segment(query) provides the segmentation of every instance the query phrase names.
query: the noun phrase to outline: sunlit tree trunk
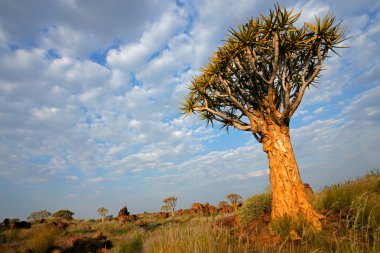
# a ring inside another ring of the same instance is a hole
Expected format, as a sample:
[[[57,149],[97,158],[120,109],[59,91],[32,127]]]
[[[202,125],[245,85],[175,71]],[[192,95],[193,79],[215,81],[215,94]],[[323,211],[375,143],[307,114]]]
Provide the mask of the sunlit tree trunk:
[[[263,150],[267,153],[269,162],[271,190],[273,194],[272,207],[272,220],[277,220],[282,217],[289,217],[293,220],[295,220],[302,216],[312,224],[315,229],[321,230],[321,224],[319,220],[322,216],[315,211],[307,199],[302,182],[291,144],[288,126],[279,126],[275,124],[267,126],[267,130],[263,138]]]

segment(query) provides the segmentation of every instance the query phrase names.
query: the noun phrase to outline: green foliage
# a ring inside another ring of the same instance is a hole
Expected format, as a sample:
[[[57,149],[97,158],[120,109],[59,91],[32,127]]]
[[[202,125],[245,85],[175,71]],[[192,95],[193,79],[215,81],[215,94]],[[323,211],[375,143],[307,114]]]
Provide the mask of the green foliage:
[[[164,212],[168,212],[170,209],[171,208],[167,205],[163,205],[160,210]]]
[[[277,5],[267,16],[261,15],[258,19],[250,18],[246,24],[239,25],[236,30],[231,29],[224,43],[214,54],[205,68],[201,69],[201,74],[194,77],[189,87],[189,91],[180,109],[187,115],[193,113],[199,113],[200,119],[212,123],[219,120],[225,128],[233,127],[246,131],[251,131],[260,135],[262,130],[253,126],[262,124],[264,120],[270,118],[278,124],[282,123],[287,124],[300,103],[307,87],[315,82],[322,68],[322,64],[330,50],[334,51],[343,40],[344,30],[330,12],[322,20],[316,16],[315,23],[305,23],[299,27],[295,27],[301,14]]]
[[[360,220],[367,222],[370,218],[371,223],[380,224],[380,193],[379,189],[380,181],[380,172],[374,171],[365,176],[354,181],[349,181],[342,184],[337,184],[327,187],[317,194],[313,202],[314,206],[321,212],[326,210],[330,211],[339,212],[341,216],[348,216],[348,220],[356,220],[357,223]]]
[[[60,233],[61,231],[57,228],[53,227],[42,226],[34,228],[33,228],[29,231],[25,247],[29,251],[27,252],[39,253],[43,253],[47,252],[48,249],[53,246],[56,239]]]
[[[226,198],[229,200],[232,205],[236,205],[238,202],[242,200],[242,197],[240,195],[233,193],[229,194],[228,194]]]
[[[39,210],[41,211],[36,211],[31,213],[27,218],[28,220],[35,221],[39,220],[44,219],[51,216],[51,213],[46,210]]]
[[[172,213],[172,215],[174,215],[174,211],[175,209],[176,203],[178,199],[177,197],[171,196],[172,197],[165,198],[163,201],[170,209]]]
[[[141,251],[143,247],[143,238],[141,233],[135,233],[131,241],[123,242],[120,246],[120,252],[123,253],[136,253],[141,252]]]
[[[74,214],[74,213],[69,210],[60,210],[56,212],[52,215],[52,217],[61,218],[68,219],[72,219]]]
[[[239,211],[240,219],[241,223],[243,226],[247,226],[252,220],[256,219],[261,215],[267,213],[269,213],[271,210],[272,195],[269,193],[263,193],[261,194],[253,195],[245,201]]]

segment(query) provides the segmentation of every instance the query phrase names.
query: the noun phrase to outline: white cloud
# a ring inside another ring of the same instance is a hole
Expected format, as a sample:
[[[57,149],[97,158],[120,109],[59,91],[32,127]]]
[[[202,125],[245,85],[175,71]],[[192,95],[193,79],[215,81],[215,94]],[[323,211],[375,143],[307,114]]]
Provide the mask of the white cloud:
[[[128,185],[128,195],[117,195],[128,200],[137,192],[152,199],[165,193],[168,185],[189,200],[189,193],[204,197],[204,191],[210,192],[210,198],[221,198],[218,192],[239,190],[248,195],[267,183],[267,158],[260,145],[252,142],[252,136],[234,132],[228,137],[216,128],[207,128],[194,115],[182,119],[177,104],[187,92],[186,85],[225,37],[228,29],[273,7],[273,2],[240,0],[186,2],[181,8],[172,1],[82,1],[41,1],[36,3],[0,1],[0,137],[0,176],[10,182],[39,182],[41,187],[58,182],[80,190],[95,200],[112,191],[116,181]],[[342,2],[310,1],[298,3],[283,1],[303,10],[304,20],[312,19],[314,14],[322,14],[332,7],[349,24],[347,33],[353,37],[346,42],[351,48],[338,51],[343,57],[332,56],[328,61],[320,83],[306,93],[303,103],[295,115],[302,124],[292,131],[292,138],[303,175],[316,186],[324,183],[316,171],[332,180],[337,171],[347,168],[346,176],[354,175],[356,171],[369,169],[379,163],[375,156],[378,140],[379,107],[377,102],[380,59],[378,55],[379,3],[368,2],[364,7],[358,1],[342,4]],[[62,198],[74,193],[68,192],[57,193]],[[95,62],[95,57],[100,57],[100,64]],[[353,91],[348,84],[356,85]],[[367,13],[369,7],[374,13]],[[151,188],[156,195],[150,193]]]

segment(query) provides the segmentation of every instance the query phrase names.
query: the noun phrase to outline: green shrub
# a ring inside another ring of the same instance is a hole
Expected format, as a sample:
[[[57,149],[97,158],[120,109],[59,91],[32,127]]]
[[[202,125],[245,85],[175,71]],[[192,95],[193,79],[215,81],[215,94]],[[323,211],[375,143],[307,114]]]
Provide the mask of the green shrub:
[[[120,245],[120,252],[123,253],[136,253],[141,251],[143,247],[143,239],[141,234],[139,233],[135,233],[131,241],[125,242]]]
[[[48,249],[53,246],[55,240],[58,236],[60,234],[61,230],[55,227],[41,226],[32,229],[29,231],[29,235],[27,238],[26,244],[25,246],[27,250],[27,252],[39,253],[43,253],[47,252]]]
[[[314,204],[315,208],[321,211],[325,210],[332,211],[336,211],[340,212],[345,216],[351,208],[352,202],[360,196],[366,193],[371,193],[376,194],[380,193],[380,173],[376,172],[371,172],[365,176],[354,181],[348,181],[342,184],[335,184],[331,186],[325,187],[321,192],[317,194]]]
[[[272,195],[269,193],[264,193],[260,194],[254,195],[246,200],[243,204],[239,211],[240,219],[241,223],[243,226],[247,226],[251,221],[257,218],[262,214],[270,212],[271,210]]]

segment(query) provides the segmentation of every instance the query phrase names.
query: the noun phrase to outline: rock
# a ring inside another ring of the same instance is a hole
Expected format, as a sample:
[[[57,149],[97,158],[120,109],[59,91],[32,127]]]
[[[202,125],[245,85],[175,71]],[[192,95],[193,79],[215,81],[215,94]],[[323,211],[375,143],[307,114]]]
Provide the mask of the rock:
[[[208,203],[203,204],[199,203],[193,203],[192,206],[191,212],[190,212],[193,217],[197,214],[201,214],[207,216],[211,215],[209,214],[217,213],[217,209],[213,206]]]
[[[118,217],[123,216],[128,216],[130,213],[127,208],[126,206],[124,207],[119,211],[118,216]]]
[[[100,231],[96,231],[93,237],[93,239],[98,240],[105,239],[105,238]]]
[[[238,226],[240,222],[239,217],[238,215],[232,215],[230,216],[218,218],[214,223],[213,221],[213,226],[216,227],[221,227],[234,228]]]
[[[169,217],[169,213],[165,212],[159,212],[158,214],[157,212],[156,218],[159,219],[165,219]]]
[[[303,184],[305,193],[307,197],[313,197],[314,195],[314,193],[311,187],[308,183],[305,183]]]
[[[146,222],[142,220],[138,220],[134,223],[137,225],[142,227],[147,226],[147,222]]]
[[[57,246],[53,246],[49,248],[46,252],[49,253],[62,253],[63,251],[64,250],[60,247]]]
[[[68,252],[109,252],[103,250],[112,248],[112,243],[111,241],[106,239],[106,237],[96,232],[93,239],[85,236],[74,236],[67,239],[67,244],[70,248],[69,247]],[[97,237],[96,239],[95,237],[96,235]],[[100,237],[98,236],[101,235]]]
[[[124,222],[128,222],[126,221],[133,222],[137,220],[137,216],[135,215],[126,215],[122,216],[119,216],[118,215],[117,220]]]
[[[234,212],[234,208],[232,206],[228,205],[225,206],[219,209],[219,212],[222,213],[232,213]]]
[[[50,225],[64,230],[65,229],[69,226],[69,224],[65,222],[59,221],[53,221],[53,222],[48,225]]]
[[[177,212],[178,215],[181,216],[185,213],[185,210],[181,209],[180,208]]]
[[[8,226],[8,227],[10,230],[17,229],[30,229],[31,225],[31,223],[24,221],[11,221]]]

